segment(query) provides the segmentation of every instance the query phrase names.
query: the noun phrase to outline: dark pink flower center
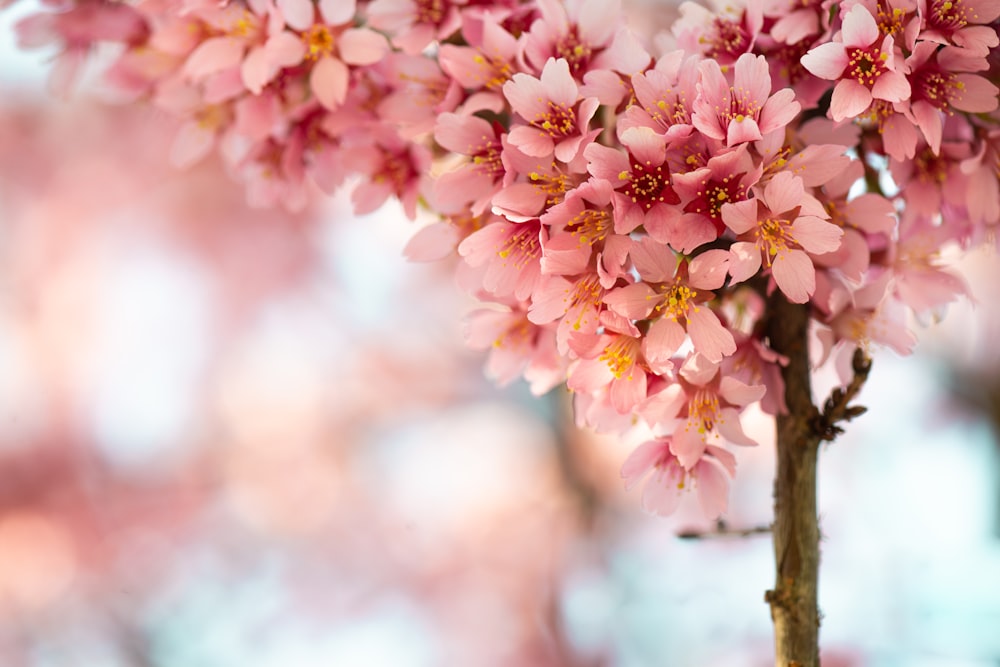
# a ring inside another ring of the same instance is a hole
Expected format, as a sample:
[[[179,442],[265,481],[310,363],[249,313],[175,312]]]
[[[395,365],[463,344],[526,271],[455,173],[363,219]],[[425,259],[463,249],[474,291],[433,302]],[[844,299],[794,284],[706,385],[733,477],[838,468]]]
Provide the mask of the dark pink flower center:
[[[848,51],[849,60],[843,77],[854,79],[861,85],[871,88],[879,77],[888,70],[886,63],[890,54],[883,53],[879,47],[870,47],[866,49],[856,47]]]
[[[927,22],[931,28],[947,32],[955,31],[965,27],[968,23],[973,22],[978,18],[974,11],[970,11],[969,7],[961,0],[934,0],[930,5]]]
[[[738,21],[732,19],[716,17],[708,34],[699,38],[699,42],[706,45],[706,56],[716,59],[722,64],[729,64],[735,62],[740,55],[749,51],[751,43],[751,36],[748,30],[744,27],[742,19]]]
[[[555,57],[564,59],[568,62],[571,74],[576,78],[586,71],[593,51],[592,47],[580,39],[577,26],[571,25],[566,35],[559,38],[555,45]]]
[[[619,180],[628,181],[622,191],[633,203],[641,206],[647,211],[657,203],[676,204],[681,200],[670,184],[669,171],[665,165],[652,166],[632,159],[630,172],[622,172],[619,176]]]
[[[437,26],[441,24],[444,20],[447,8],[446,0],[417,0],[416,18],[418,23],[423,23]]]
[[[711,218],[718,235],[726,228],[721,215],[721,209],[724,204],[734,202],[746,200],[746,188],[742,186],[740,180],[743,173],[723,177],[721,180],[714,177],[703,180],[694,198],[685,208],[685,212],[699,213]]]

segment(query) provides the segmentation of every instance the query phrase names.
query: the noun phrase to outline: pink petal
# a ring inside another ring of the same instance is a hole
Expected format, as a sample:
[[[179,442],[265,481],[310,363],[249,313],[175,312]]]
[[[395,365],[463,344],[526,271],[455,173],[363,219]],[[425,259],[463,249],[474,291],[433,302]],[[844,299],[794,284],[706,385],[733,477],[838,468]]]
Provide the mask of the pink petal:
[[[657,293],[646,283],[637,283],[610,291],[605,295],[603,300],[613,311],[630,319],[643,319],[648,316],[656,304],[658,297]]]
[[[872,97],[892,102],[901,102],[910,98],[911,92],[911,88],[906,76],[900,72],[894,71],[885,71],[876,81],[871,91]]]
[[[682,480],[679,475],[675,477],[663,472],[650,478],[644,487],[641,502],[644,510],[658,516],[668,516],[674,513],[679,505],[682,495]]]
[[[547,98],[556,104],[569,108],[576,104],[578,100],[578,87],[570,72],[568,62],[561,58],[557,60],[550,58],[546,63],[540,78],[541,85],[546,92]]]
[[[747,242],[736,242],[730,248],[730,254],[729,271],[734,283],[742,282],[748,279],[757,273],[761,265],[761,254],[755,244]]]
[[[796,242],[808,252],[816,254],[821,254],[834,251],[838,248],[844,231],[836,225],[812,216],[799,216],[791,226],[791,233]]]
[[[243,56],[245,43],[241,40],[230,37],[215,37],[207,40],[198,46],[190,55],[184,65],[183,70],[185,75],[193,79],[201,79],[211,74],[227,69],[238,66]]]
[[[352,28],[343,32],[338,39],[339,52],[342,60],[347,64],[358,65],[369,65],[379,62],[389,51],[389,44],[385,36],[367,28]]]
[[[722,218],[727,227],[737,234],[741,234],[747,232],[758,224],[758,201],[751,199],[729,204],[724,204],[721,209]]]
[[[768,208],[775,214],[782,214],[802,205],[804,194],[804,187],[800,178],[785,170],[776,174],[767,184],[764,189],[763,199]]]
[[[830,80],[836,80],[840,78],[849,61],[843,44],[838,42],[827,42],[812,49],[801,58],[800,62],[809,72],[820,78]]]
[[[319,0],[319,10],[325,22],[331,25],[340,25],[353,20],[356,10],[356,0]]]
[[[409,261],[426,262],[437,261],[452,254],[459,240],[459,235],[456,227],[448,223],[438,222],[424,227],[417,231],[403,249],[403,254]]]
[[[875,42],[880,36],[879,28],[874,18],[865,6],[859,3],[853,6],[843,19],[842,36],[844,47],[867,47]]]
[[[202,159],[213,147],[215,140],[215,132],[202,127],[198,122],[190,121],[181,126],[171,146],[169,159],[172,165],[178,168],[187,168]]]
[[[629,490],[650,471],[665,452],[669,452],[669,440],[651,440],[641,444],[630,454],[623,464],[620,473],[625,483],[625,489]]]
[[[346,65],[338,59],[327,56],[320,59],[314,66],[310,75],[310,86],[318,101],[327,109],[334,110],[344,103],[347,94],[349,79],[349,71]]]
[[[699,501],[703,511],[708,518],[715,519],[726,511],[728,503],[729,482],[724,473],[715,465],[703,459],[695,467],[695,477],[698,490]]]
[[[665,317],[656,321],[650,326],[644,342],[646,356],[651,360],[659,361],[669,359],[683,343],[686,338],[685,332],[682,326],[672,319]]]
[[[695,349],[706,357],[709,361],[718,362],[725,356],[733,354],[736,350],[735,340],[730,332],[723,327],[719,319],[711,309],[704,305],[693,309],[688,314],[688,331]]]
[[[314,6],[311,0],[277,0],[276,4],[282,15],[286,23],[293,28],[300,31],[305,31],[312,27],[314,20]]]
[[[837,122],[855,117],[867,110],[872,100],[872,93],[868,88],[851,79],[843,79],[838,82],[833,91],[830,108],[830,117]]]
[[[815,289],[815,269],[807,254],[801,250],[793,249],[778,254],[773,260],[771,270],[778,287],[792,303],[803,303],[807,302]]]

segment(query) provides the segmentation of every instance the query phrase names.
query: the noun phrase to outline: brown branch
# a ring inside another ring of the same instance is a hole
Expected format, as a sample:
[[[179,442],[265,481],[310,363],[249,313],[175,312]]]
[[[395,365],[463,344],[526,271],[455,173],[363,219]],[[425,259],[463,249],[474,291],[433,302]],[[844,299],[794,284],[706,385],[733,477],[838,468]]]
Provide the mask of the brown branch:
[[[677,534],[677,538],[691,540],[725,538],[743,538],[763,534],[770,534],[772,531],[772,525],[761,525],[748,528],[738,529],[730,528],[726,522],[720,519],[718,519],[714,530],[708,531],[686,530]]]
[[[773,540],[776,570],[775,587],[764,596],[770,607],[775,636],[775,667],[819,667],[818,633],[820,616],[818,609],[819,530],[816,502],[816,466],[820,437],[812,426],[820,414],[812,401],[808,343],[809,308],[807,304],[790,304],[778,290],[768,300],[767,334],[772,349],[789,360],[782,369],[788,413],[776,417],[777,466],[774,489],[774,519]]]
[[[863,406],[850,406],[849,404],[858,394],[867,380],[871,369],[871,360],[860,347],[855,350],[852,361],[853,377],[846,388],[835,388],[824,404],[822,412],[816,415],[812,422],[813,430],[822,441],[831,441],[843,433],[843,429],[837,425],[839,422],[851,420],[866,412],[867,408]]]

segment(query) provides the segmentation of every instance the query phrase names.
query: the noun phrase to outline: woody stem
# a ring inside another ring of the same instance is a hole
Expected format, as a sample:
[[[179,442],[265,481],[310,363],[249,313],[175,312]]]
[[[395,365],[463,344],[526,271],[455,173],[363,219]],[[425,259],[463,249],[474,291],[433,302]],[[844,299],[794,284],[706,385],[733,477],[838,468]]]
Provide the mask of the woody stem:
[[[769,299],[768,335],[772,349],[788,358],[788,365],[782,369],[788,413],[777,417],[777,467],[774,488],[774,511],[773,540],[776,563],[776,579],[774,589],[767,592],[765,598],[770,606],[775,636],[775,667],[819,667],[818,635],[819,625],[818,599],[819,533],[816,500],[816,466],[820,439],[812,425],[819,413],[812,400],[807,343],[809,306],[789,303],[778,290]]]

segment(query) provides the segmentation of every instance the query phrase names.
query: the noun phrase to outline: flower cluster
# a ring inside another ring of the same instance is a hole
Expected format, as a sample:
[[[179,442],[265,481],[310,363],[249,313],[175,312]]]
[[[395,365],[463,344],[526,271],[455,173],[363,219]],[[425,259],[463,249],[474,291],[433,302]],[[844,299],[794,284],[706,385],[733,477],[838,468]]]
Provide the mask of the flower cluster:
[[[722,513],[736,462],[727,445],[755,445],[740,423],[745,407],[757,403],[769,414],[784,411],[783,358],[768,347],[766,301],[775,293],[811,308],[818,356],[842,367],[856,347],[882,344],[906,354],[915,343],[905,317],[936,311],[967,290],[939,259],[942,248],[993,239],[1000,219],[1000,119],[993,66],[1000,4],[983,0],[745,0],[714,12],[686,2],[673,29],[647,45],[624,26],[620,3],[606,0],[245,0],[162,0],[130,7],[102,0],[78,0],[71,11],[118,12],[122,23],[67,29],[58,14],[25,22],[22,36],[31,44],[39,22],[70,52],[97,40],[118,41],[124,50],[107,74],[118,87],[184,118],[172,152],[175,163],[188,166],[216,147],[258,205],[302,206],[312,184],[330,192],[352,177],[357,212],[369,212],[393,196],[412,218],[422,203],[439,218],[416,233],[406,252],[421,261],[460,255],[459,282],[488,305],[468,317],[468,343],[489,350],[488,371],[501,383],[524,377],[538,394],[564,383],[573,393],[578,421],[602,431],[623,432],[641,425],[653,434],[626,462],[622,473],[630,485],[648,476],[642,504],[653,513],[671,513],[682,490],[696,486],[707,514]]]

